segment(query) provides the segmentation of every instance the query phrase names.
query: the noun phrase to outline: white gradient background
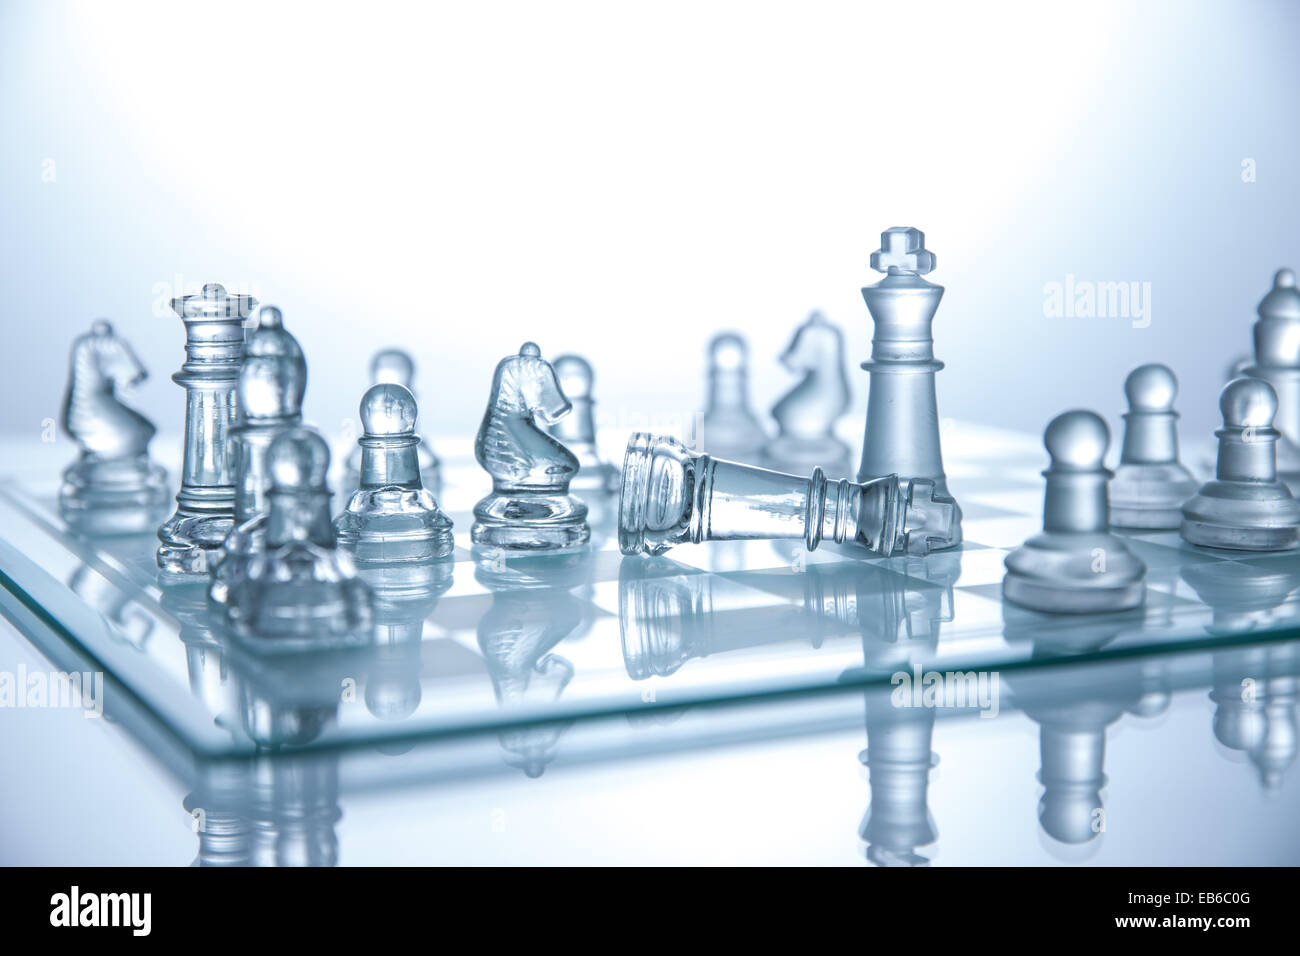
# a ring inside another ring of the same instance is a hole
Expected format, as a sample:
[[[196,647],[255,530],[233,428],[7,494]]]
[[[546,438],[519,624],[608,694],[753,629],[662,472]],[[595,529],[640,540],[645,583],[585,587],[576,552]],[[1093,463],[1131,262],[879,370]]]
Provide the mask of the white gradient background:
[[[219,281],[279,305],[310,357],[307,416],[329,432],[355,413],[373,349],[399,343],[416,354],[426,433],[473,436],[496,360],[534,338],[548,355],[580,350],[597,365],[597,396],[615,425],[690,413],[702,401],[702,348],[715,329],[736,327],[752,340],[754,404],[765,410],[792,381],[774,359],[810,307],[821,307],[847,332],[856,422],[862,421],[871,323],[859,295],[880,230],[901,223],[924,229],[947,292],[936,321],[941,416],[1036,430],[1064,407],[1091,406],[1117,422],[1126,370],[1142,361],[1165,360],[1183,380],[1184,439],[1213,429],[1225,365],[1248,348],[1253,311],[1278,265],[1300,265],[1299,5],[1267,2],[1036,5],[495,2],[471,5],[9,2],[0,7],[0,309],[0,432],[39,435],[41,419],[58,416],[69,339],[105,315],[131,340],[153,376],[133,397],[169,433],[179,432],[184,404],[168,377],[182,362],[182,323],[155,311],[163,286]],[[1070,274],[1085,280],[1151,282],[1152,325],[1137,330],[1125,319],[1045,319],[1043,285]],[[1241,182],[1241,161],[1256,160],[1257,182]],[[44,161],[54,160],[55,182],[41,181]]]

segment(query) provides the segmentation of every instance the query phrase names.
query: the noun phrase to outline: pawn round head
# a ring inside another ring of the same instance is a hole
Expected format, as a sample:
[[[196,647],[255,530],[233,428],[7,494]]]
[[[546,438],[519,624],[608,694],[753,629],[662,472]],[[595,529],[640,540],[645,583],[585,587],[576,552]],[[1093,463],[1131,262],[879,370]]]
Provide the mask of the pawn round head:
[[[1300,292],[1297,288],[1295,272],[1288,268],[1282,268],[1275,273],[1272,288],[1259,304],[1258,311],[1262,318],[1279,317],[1290,319],[1300,319]]]
[[[748,346],[744,338],[737,333],[727,332],[715,336],[709,343],[710,364],[715,369],[733,371],[743,370],[747,365]]]
[[[1072,410],[1057,416],[1046,428],[1044,442],[1051,459],[1052,469],[1078,471],[1093,471],[1102,469],[1109,442],[1109,430],[1104,420],[1093,412],[1086,410]]]
[[[1268,382],[1252,378],[1238,378],[1227,384],[1220,394],[1220,407],[1225,428],[1270,428],[1278,408],[1276,392]]]
[[[239,374],[238,401],[242,416],[247,420],[294,418],[300,416],[307,375],[305,358],[297,340],[284,328],[282,312],[274,306],[263,306],[258,313],[258,326],[245,338],[244,357]]]
[[[591,365],[580,356],[567,354],[556,358],[552,363],[562,391],[568,399],[591,397],[594,374]]]
[[[267,463],[272,485],[275,490],[285,492],[324,491],[330,456],[327,444],[321,436],[311,429],[301,427],[289,430],[275,439],[268,450]]]
[[[395,383],[384,383],[372,386],[365,394],[360,405],[360,416],[365,435],[373,437],[413,436],[418,413],[417,404],[411,392],[405,386]]]
[[[91,334],[98,338],[107,338],[113,335],[113,328],[110,322],[105,319],[99,319],[92,322]]]
[[[1171,412],[1178,389],[1178,383],[1175,375],[1168,367],[1157,363],[1153,363],[1140,366],[1132,371],[1127,378],[1124,386],[1130,410],[1144,412]]]
[[[370,369],[372,382],[382,384],[395,383],[411,389],[413,383],[415,368],[413,358],[403,350],[395,348],[380,350],[372,358]]]

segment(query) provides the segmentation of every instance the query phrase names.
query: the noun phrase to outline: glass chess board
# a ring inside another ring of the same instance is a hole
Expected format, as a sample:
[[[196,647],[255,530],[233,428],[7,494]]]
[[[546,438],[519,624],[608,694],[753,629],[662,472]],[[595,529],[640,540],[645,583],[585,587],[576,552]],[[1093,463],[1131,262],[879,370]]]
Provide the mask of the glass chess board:
[[[434,440],[444,465],[440,504],[455,523],[457,548],[441,579],[423,592],[380,597],[374,640],[355,648],[255,654],[228,633],[206,602],[203,580],[163,584],[155,571],[153,536],[94,539],[71,534],[59,517],[55,497],[68,446],[9,448],[4,460],[22,464],[0,482],[0,609],[54,661],[68,652],[110,675],[113,686],[197,757],[235,757],[278,746],[305,750],[416,739],[621,714],[650,716],[708,702],[746,702],[848,687],[889,687],[895,674],[1027,669],[1288,639],[1300,635],[1300,553],[1212,552],[1185,544],[1175,531],[1125,535],[1148,568],[1146,605],[1123,615],[1042,615],[1002,602],[1001,584],[1005,554],[1040,529],[1045,455],[1038,437],[963,425],[945,434],[945,459],[952,489],[964,509],[964,546],[925,557],[873,558],[831,546],[806,554],[798,542],[727,542],[677,547],[660,559],[622,558],[614,534],[616,499],[592,502],[593,545],[576,555],[505,559],[472,554],[469,544],[470,509],[490,484],[463,444]]]

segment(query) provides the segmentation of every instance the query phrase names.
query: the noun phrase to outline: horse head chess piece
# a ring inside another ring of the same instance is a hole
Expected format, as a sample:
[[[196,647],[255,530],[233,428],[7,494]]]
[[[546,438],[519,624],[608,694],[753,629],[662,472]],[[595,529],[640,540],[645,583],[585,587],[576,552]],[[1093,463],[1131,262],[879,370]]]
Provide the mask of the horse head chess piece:
[[[238,418],[228,435],[227,452],[235,482],[235,524],[214,561],[209,596],[219,604],[227,599],[231,583],[243,572],[248,556],[264,546],[268,485],[267,456],[274,439],[300,425],[307,374],[306,362],[296,338],[284,329],[280,309],[263,305],[258,314],[258,327],[247,336],[237,389]]]
[[[368,644],[373,602],[369,587],[357,576],[348,555],[337,550],[334,529],[330,519],[330,493],[325,481],[330,457],[326,442],[314,431],[301,425],[274,439],[266,456],[270,485],[264,549],[250,555],[243,574],[232,584],[226,607],[227,622],[256,651],[313,650],[328,645]]]
[[[764,451],[763,462],[780,471],[800,473],[818,466],[831,478],[851,477],[851,450],[833,435],[834,422],[848,409],[850,395],[845,364],[844,336],[821,312],[813,312],[799,328],[779,361],[788,369],[804,376],[771,410],[778,425],[778,436]]]
[[[133,534],[152,529],[166,513],[168,493],[165,470],[148,459],[148,446],[157,429],[148,420],[120,400],[117,390],[140,384],[148,375],[127,342],[115,334],[107,320],[95,321],[90,332],[77,337],[72,347],[68,385],[62,409],[62,426],[80,448],[80,458],[65,470],[59,496],[60,513],[71,529],[89,535]]]
[[[479,547],[517,551],[554,551],[585,544],[590,539],[586,504],[569,494],[569,482],[579,470],[579,461],[566,447],[538,426],[553,424],[573,408],[561,388],[554,369],[542,358],[537,344],[525,342],[518,354],[503,359],[496,368],[490,398],[475,444],[476,459],[493,479],[493,492],[475,505],[471,539]]]
[[[371,383],[375,385],[393,384],[402,386],[414,395],[415,362],[410,353],[398,348],[387,348],[376,352],[372,358],[370,368]],[[421,436],[416,452],[418,456],[420,476],[423,487],[436,497],[441,491],[441,461],[435,453],[427,437]],[[351,449],[345,461],[343,493],[345,500],[360,487],[363,455],[363,447],[359,443]]]
[[[708,347],[708,406],[701,419],[696,442],[711,455],[738,461],[754,461],[759,457],[769,438],[749,405],[748,364],[748,345],[743,336],[734,332],[724,332],[712,337]]]

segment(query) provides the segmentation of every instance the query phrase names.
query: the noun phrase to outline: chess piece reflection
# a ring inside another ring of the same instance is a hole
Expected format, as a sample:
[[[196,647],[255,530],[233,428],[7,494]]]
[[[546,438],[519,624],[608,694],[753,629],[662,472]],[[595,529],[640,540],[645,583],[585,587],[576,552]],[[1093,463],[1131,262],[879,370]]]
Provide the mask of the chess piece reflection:
[[[157,531],[161,543],[157,553],[158,567],[166,574],[206,574],[210,569],[210,557],[221,547],[234,525],[235,486],[233,472],[226,454],[227,434],[236,421],[235,395],[244,342],[244,323],[257,303],[251,296],[229,295],[220,284],[208,284],[200,294],[171,300],[172,308],[185,322],[187,362],[171,378],[186,390],[184,457],[176,511]]]
[[[945,289],[922,278],[935,268],[935,256],[924,247],[924,233],[912,227],[892,227],[881,234],[881,248],[871,255],[871,268],[886,275],[882,280],[861,290],[874,324],[871,359],[861,364],[870,377],[866,425],[858,481],[896,473],[902,480],[925,479],[933,482],[935,496],[951,500],[942,461],[934,375],[945,366],[933,356],[932,322]],[[934,548],[955,546],[961,542],[961,513],[955,502],[956,516],[949,539]]]
[[[1300,502],[1277,476],[1276,447],[1280,434],[1273,426],[1279,408],[1278,397],[1269,383],[1260,379],[1242,378],[1229,383],[1221,392],[1219,403],[1224,426],[1215,433],[1219,443],[1215,479],[1205,483],[1182,507],[1183,519],[1180,530],[1184,540],[1199,546],[1252,551],[1277,551],[1294,547],[1300,534]]]
[[[552,367],[542,358],[537,344],[525,342],[518,354],[501,360],[495,372],[490,398],[475,444],[476,459],[493,479],[493,492],[475,504],[471,540],[483,548],[538,552],[561,550],[588,542],[587,506],[569,493],[569,483],[580,467],[576,456],[538,426],[553,424],[572,410]]]
[[[165,470],[148,459],[148,445],[155,433],[154,425],[119,399],[117,390],[139,384],[148,375],[127,342],[115,334],[109,322],[100,320],[75,340],[71,352],[69,377],[62,410],[62,426],[80,448],[80,458],[65,470],[59,494],[60,513],[71,529],[89,535],[130,534],[153,529],[166,513],[168,493]]]
[[[1115,527],[1145,529],[1177,529],[1182,521],[1181,505],[1196,492],[1197,482],[1178,458],[1177,414],[1172,407],[1179,386],[1173,372],[1164,365],[1148,363],[1132,371],[1124,383],[1130,410],[1124,414],[1125,426],[1120,463],[1110,483],[1110,522]]]
[[[624,554],[661,554],[676,544],[709,540],[802,539],[808,550],[816,550],[824,536],[838,543],[848,542],[880,556],[899,551],[924,555],[935,541],[945,541],[957,514],[954,502],[933,498],[934,484],[924,479],[902,484],[895,475],[863,483],[827,481],[820,468],[815,468],[809,480],[693,453],[673,438],[636,433],[630,439],[625,457],[619,511],[619,547]]]
[[[1109,442],[1109,431],[1104,421],[1092,411],[1076,410],[1058,415],[1046,428],[1043,440],[1050,457],[1050,466],[1043,474],[1046,480],[1042,532],[1029,538],[1005,559],[1003,598],[1021,606],[1050,613],[1096,613],[1121,611],[1141,605],[1145,594],[1145,565],[1109,527],[1108,482],[1112,474],[1102,464]]]
[[[1293,494],[1300,494],[1300,295],[1293,270],[1284,268],[1276,272],[1272,288],[1256,307],[1259,317],[1253,328],[1254,361],[1240,373],[1269,382],[1277,396],[1278,406],[1274,426],[1279,433],[1276,445],[1276,465],[1279,476],[1290,488]]]
[[[364,432],[358,443],[362,453],[359,487],[334,523],[339,547],[351,553],[359,568],[382,566],[395,570],[404,567],[417,576],[434,567],[430,560],[449,556],[454,548],[451,520],[440,510],[432,493],[422,486],[417,452],[421,440],[415,432],[418,411],[414,397],[403,385],[394,383],[371,386],[363,398],[359,409]]]
[[[932,751],[932,738],[936,715],[934,707],[894,707],[889,690],[878,690],[865,693],[867,748],[859,754],[859,761],[867,767],[871,799],[859,829],[859,836],[866,844],[867,859],[878,866],[928,866],[931,860],[916,851],[937,841],[938,832],[928,806],[928,787],[930,772],[939,762],[938,755]]]
[[[793,339],[781,358],[782,364],[791,371],[804,373],[802,379],[771,409],[778,426],[778,435],[764,450],[763,463],[777,471],[803,473],[820,466],[830,478],[850,477],[850,448],[833,435],[834,424],[847,409],[850,395],[846,372],[843,333],[819,312],[814,312],[796,331]]]
[[[330,493],[325,482],[329,459],[328,446],[316,432],[301,426],[276,437],[267,453],[267,465],[271,483],[264,549],[250,556],[243,576],[232,584],[226,610],[227,621],[241,634],[270,649],[313,647],[329,639],[353,643],[372,618],[370,589],[356,576],[348,556],[337,550],[329,510]]]
[[[1226,747],[1244,754],[1257,771],[1262,788],[1275,791],[1280,788],[1286,772],[1297,758],[1297,703],[1300,699],[1300,679],[1295,676],[1295,661],[1285,662],[1270,659],[1282,655],[1294,656],[1294,646],[1276,645],[1239,650],[1217,655],[1214,661],[1214,687],[1209,697],[1215,704],[1213,727],[1214,737]]]
[[[552,365],[563,393],[573,407],[572,412],[556,421],[547,428],[548,433],[564,444],[579,462],[579,471],[570,484],[571,490],[579,495],[590,506],[592,497],[601,497],[612,492],[617,488],[619,477],[618,468],[602,460],[597,447],[592,392],[594,373],[590,364],[581,356],[565,354],[556,358]]]
[[[429,560],[426,567],[417,571],[408,565],[395,568],[383,565],[360,569],[358,574],[371,588],[374,598],[372,650],[364,690],[365,705],[373,716],[388,723],[403,720],[416,711],[422,699],[421,656],[425,620],[431,616],[441,596],[453,583],[453,563],[445,560]]]
[[[702,417],[697,443],[711,455],[741,461],[756,461],[768,440],[767,435],[750,407],[748,379],[748,345],[742,336],[732,331],[715,335],[709,344],[708,405]]]
[[[1038,778],[1044,789],[1039,805],[1039,822],[1044,832],[1058,842],[1078,845],[1093,841],[1106,830],[1106,812],[1101,795],[1107,781],[1104,770],[1107,729],[1126,713],[1146,718],[1156,717],[1168,707],[1169,695],[1163,691],[1158,678],[1138,665],[1124,662],[1108,665],[1104,670],[1075,672],[1060,670],[1025,677],[1015,689],[1022,711],[1039,725],[1041,766]]]
[[[243,572],[249,556],[264,546],[268,486],[267,457],[272,441],[301,424],[301,410],[307,375],[306,362],[297,340],[284,328],[280,310],[273,306],[262,306],[258,313],[258,327],[247,335],[237,390],[238,418],[227,439],[227,456],[235,481],[234,525],[217,556],[212,561],[212,580],[208,596],[220,604],[228,598],[230,586]]]
[[[410,354],[402,349],[388,348],[376,352],[372,359],[370,369],[371,382],[376,385],[395,384],[404,387],[414,395],[415,363]],[[417,447],[418,463],[422,485],[436,497],[441,491],[441,462],[427,438],[420,435],[420,442]],[[346,459],[343,490],[344,501],[360,487],[363,452],[363,447],[359,444],[350,449]]]
[[[553,649],[583,625],[584,603],[570,590],[587,579],[594,559],[590,552],[579,551],[560,555],[516,556],[500,552],[493,556],[479,556],[475,577],[492,591],[492,605],[478,622],[478,642],[504,716],[519,723],[499,735],[508,763],[535,779],[557,755],[558,741],[568,726],[568,722],[535,722],[557,701],[574,675],[573,665]]]

